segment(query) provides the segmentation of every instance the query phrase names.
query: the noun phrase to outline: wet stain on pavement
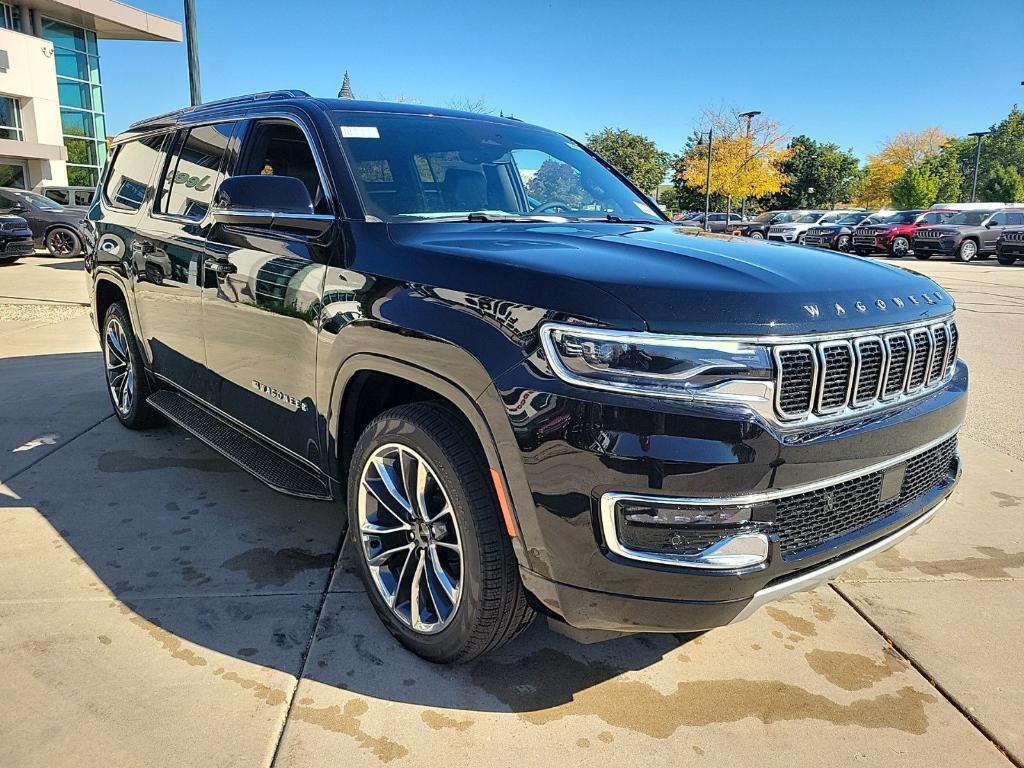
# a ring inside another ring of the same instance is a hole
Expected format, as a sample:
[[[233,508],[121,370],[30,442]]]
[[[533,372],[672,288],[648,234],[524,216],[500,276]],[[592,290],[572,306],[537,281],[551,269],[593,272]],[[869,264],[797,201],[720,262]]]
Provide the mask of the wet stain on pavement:
[[[253,679],[244,678],[232,671],[227,671],[222,668],[219,668],[212,673],[224,680],[234,683],[247,690],[251,691],[257,699],[264,701],[271,706],[277,706],[283,704],[287,699],[287,695],[284,690],[270,686]]]
[[[522,659],[506,662],[484,659],[470,671],[473,682],[519,714],[520,719],[539,726],[571,716],[597,716],[607,724],[662,739],[672,736],[679,727],[696,727],[725,722],[737,722],[751,716],[765,723],[795,720],[815,720],[843,726],[852,725],[875,729],[888,728],[919,735],[927,731],[928,721],[925,706],[936,698],[906,685],[894,693],[856,700],[845,704],[781,681],[731,679],[683,681],[667,694],[642,681],[617,678],[624,670],[599,661],[589,663],[552,649],[542,649]]]
[[[219,473],[233,473],[239,471],[222,458],[151,457],[138,456],[135,452],[122,450],[123,451],[112,451],[101,454],[98,460],[98,470],[108,473],[130,473],[172,468],[176,469],[180,468]]]
[[[945,576],[960,575],[982,579],[1008,579],[1014,577],[1009,571],[1024,569],[1024,552],[1011,553],[995,547],[985,546],[975,546],[979,556],[931,561],[913,561],[894,550],[883,553],[874,559],[875,565],[886,572],[897,573],[912,569],[927,575],[941,577]]]
[[[997,491],[990,491],[990,494],[998,501],[998,505],[1000,508],[1004,508],[1020,506],[1024,501],[1024,496],[1019,496]]]
[[[97,636],[98,641],[102,644],[109,645],[113,642],[109,636],[102,634]]]
[[[319,708],[300,705],[293,708],[292,719],[318,726],[325,730],[350,736],[359,744],[360,748],[367,749],[384,764],[406,756],[409,752],[406,747],[384,736],[376,737],[372,736],[363,729],[359,718],[369,710],[368,704],[363,699],[351,699],[342,707],[335,705]]]
[[[275,550],[264,547],[259,547],[248,550],[225,561],[221,566],[233,571],[244,571],[250,580],[258,586],[286,586],[300,571],[316,569],[325,569],[331,566],[334,557],[333,553],[314,554],[308,550],[292,547]]]
[[[807,653],[806,658],[812,669],[831,683],[848,691],[855,691],[869,688],[882,680],[907,670],[908,665],[886,648],[883,652],[882,661],[860,654],[817,649]]]
[[[432,710],[426,710],[420,713],[422,721],[433,730],[452,729],[459,731],[465,731],[473,725],[473,720],[460,720]]]
[[[598,738],[601,742],[606,743],[611,743],[615,740],[613,736],[609,731],[603,731],[598,734]]]
[[[129,616],[129,621],[136,626],[144,630],[155,640],[174,658],[181,660],[192,666],[207,666],[207,660],[190,649],[185,644],[180,638],[136,614],[126,605],[113,603],[111,607],[116,606],[122,614]]]
[[[776,606],[770,606],[765,609],[766,613],[772,618],[785,626],[792,634],[788,637],[792,641],[799,642],[801,638],[812,637],[817,635],[817,631],[814,624],[808,620],[793,614]]]

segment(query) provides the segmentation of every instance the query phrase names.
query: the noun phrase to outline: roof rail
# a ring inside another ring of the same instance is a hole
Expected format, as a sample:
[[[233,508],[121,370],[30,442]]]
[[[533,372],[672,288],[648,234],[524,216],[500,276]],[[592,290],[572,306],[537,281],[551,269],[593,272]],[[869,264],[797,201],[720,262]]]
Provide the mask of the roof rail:
[[[143,119],[132,123],[128,129],[132,129],[141,126],[169,122],[178,117],[197,111],[265,100],[279,99],[302,98],[311,96],[307,92],[300,90],[275,90],[237,96],[203,103],[179,109],[153,117]]]

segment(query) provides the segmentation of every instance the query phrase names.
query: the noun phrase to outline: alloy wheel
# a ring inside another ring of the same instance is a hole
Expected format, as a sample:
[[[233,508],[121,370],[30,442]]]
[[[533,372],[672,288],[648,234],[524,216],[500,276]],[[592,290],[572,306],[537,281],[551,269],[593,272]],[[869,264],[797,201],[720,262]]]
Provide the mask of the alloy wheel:
[[[75,247],[74,236],[68,232],[61,230],[56,230],[50,234],[48,241],[48,245],[51,252],[57,255],[64,255],[72,253]]]
[[[849,236],[845,235],[840,235],[837,241],[837,250],[844,253],[849,253],[851,244]]]
[[[113,403],[121,415],[125,416],[131,412],[134,403],[135,383],[135,371],[129,350],[127,336],[123,327],[117,318],[112,318],[108,321],[104,341],[104,355],[107,381]]]
[[[764,237],[762,233],[758,232],[754,232],[750,235],[752,239],[764,239]]]
[[[450,499],[434,470],[422,455],[405,445],[390,443],[375,450],[363,466],[357,497],[358,537],[373,583],[390,610],[404,624],[419,633],[434,634],[447,627],[457,613],[462,594],[464,559],[460,532]]]
[[[960,250],[959,257],[961,261],[966,262],[972,261],[977,254],[977,247],[973,241],[969,240],[965,240],[961,245]]]
[[[892,251],[894,256],[901,257],[905,256],[909,250],[909,241],[904,237],[896,237],[892,243]]]

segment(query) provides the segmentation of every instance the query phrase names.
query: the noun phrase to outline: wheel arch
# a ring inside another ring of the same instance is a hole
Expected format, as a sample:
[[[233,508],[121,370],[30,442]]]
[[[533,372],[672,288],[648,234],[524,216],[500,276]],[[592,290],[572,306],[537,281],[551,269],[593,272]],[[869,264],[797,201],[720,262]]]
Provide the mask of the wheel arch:
[[[475,398],[457,383],[419,363],[396,359],[374,353],[358,353],[347,358],[336,373],[327,411],[325,415],[327,454],[332,464],[332,483],[336,483],[335,494],[344,496],[352,453],[361,432],[375,416],[389,408],[408,403],[435,400],[442,400],[463,419],[476,437],[490,469],[496,472],[502,488],[495,488],[500,508],[507,509],[511,519],[513,547],[520,562],[525,562],[525,548],[516,511],[528,503],[526,476],[517,458],[504,458],[498,445],[504,445],[514,452],[516,444],[505,413],[492,388]]]

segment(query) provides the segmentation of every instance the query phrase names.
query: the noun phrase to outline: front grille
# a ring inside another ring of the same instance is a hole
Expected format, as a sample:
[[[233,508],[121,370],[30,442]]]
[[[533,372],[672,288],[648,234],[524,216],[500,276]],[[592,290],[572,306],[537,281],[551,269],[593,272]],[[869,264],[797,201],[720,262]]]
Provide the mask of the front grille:
[[[769,234],[776,234],[780,235],[790,230],[786,228],[775,226],[771,226],[768,230]]]
[[[787,421],[803,419],[813,415],[827,415],[848,409],[852,412],[893,401],[902,396],[921,394],[938,386],[951,375],[955,364],[959,333],[952,320],[930,325],[923,325],[881,335],[866,334],[812,343],[775,346],[773,351],[776,364],[776,411],[780,418]]]
[[[27,228],[27,225],[25,223],[17,221],[11,222],[9,221],[0,223],[0,231],[10,231],[14,230]]]
[[[899,465],[809,492],[782,498],[776,501],[776,527],[784,560],[798,559],[802,553],[860,530],[891,516],[907,505],[919,500],[926,494],[948,484],[955,473],[956,436],[905,461],[905,473],[899,492],[891,498],[883,500],[881,494],[885,472],[899,471]]]
[[[938,239],[945,234],[951,234],[939,230],[927,229],[919,229],[914,236],[923,239]]]
[[[1003,238],[1005,241],[1020,242],[1024,242],[1024,231],[1008,231],[1003,233]]]
[[[885,234],[887,230],[883,228],[863,227],[859,227],[854,230],[854,235],[874,238],[879,235]]]

